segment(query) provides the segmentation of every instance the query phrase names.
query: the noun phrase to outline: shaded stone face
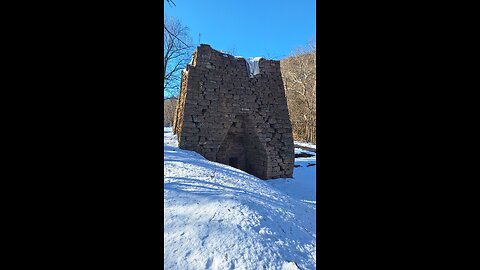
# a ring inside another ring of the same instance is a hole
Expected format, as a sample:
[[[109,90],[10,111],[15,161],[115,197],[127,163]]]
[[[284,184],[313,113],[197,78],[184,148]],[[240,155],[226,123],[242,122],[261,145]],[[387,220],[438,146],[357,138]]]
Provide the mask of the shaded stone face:
[[[288,178],[292,176],[294,159],[294,148],[291,124],[289,118],[283,83],[281,76],[279,61],[261,59],[259,63],[260,73],[250,78],[248,73],[245,59],[231,56],[212,49],[209,45],[201,44],[194,53],[192,64],[187,66],[186,71],[182,73],[182,82],[174,122],[174,131],[177,135],[180,148],[198,152],[207,159],[229,165],[237,168],[263,179],[267,179],[283,177]]]

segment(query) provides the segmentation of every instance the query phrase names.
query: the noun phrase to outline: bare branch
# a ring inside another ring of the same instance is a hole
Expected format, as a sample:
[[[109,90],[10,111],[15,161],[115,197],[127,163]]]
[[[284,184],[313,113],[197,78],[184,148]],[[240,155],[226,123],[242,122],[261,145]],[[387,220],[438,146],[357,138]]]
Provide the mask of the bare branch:
[[[166,1],[172,8],[172,5],[175,6],[177,5],[172,1],[174,0],[166,0]]]
[[[190,60],[193,49],[191,38],[188,27],[181,24],[179,20],[174,19],[170,17],[165,17],[164,22],[164,91],[170,93],[173,97],[179,94],[180,86],[181,70],[187,65]]]
[[[188,47],[191,47],[188,45],[174,34],[165,26],[165,25],[164,23],[164,28],[170,35],[174,37],[178,40],[183,44]]]

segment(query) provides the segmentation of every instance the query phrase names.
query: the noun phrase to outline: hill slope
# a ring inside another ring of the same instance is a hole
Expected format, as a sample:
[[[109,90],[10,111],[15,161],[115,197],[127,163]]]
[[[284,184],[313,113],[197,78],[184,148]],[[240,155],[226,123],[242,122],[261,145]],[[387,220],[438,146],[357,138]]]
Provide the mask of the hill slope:
[[[232,167],[207,160],[197,153],[179,149],[171,129],[165,129],[164,138],[164,228],[164,249],[165,269],[299,269],[315,269],[316,235],[316,213],[315,195],[309,194],[309,198],[302,200],[302,187],[294,189],[302,179],[283,179],[264,181]],[[315,167],[302,166],[304,175],[313,181]],[[280,189],[293,190],[292,194],[288,195]],[[311,173],[306,173],[307,168]]]

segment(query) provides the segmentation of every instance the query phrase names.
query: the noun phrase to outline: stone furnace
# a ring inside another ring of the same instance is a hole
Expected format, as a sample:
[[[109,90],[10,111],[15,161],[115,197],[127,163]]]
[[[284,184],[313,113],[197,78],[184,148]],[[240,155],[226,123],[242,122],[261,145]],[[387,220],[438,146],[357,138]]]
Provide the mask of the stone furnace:
[[[194,150],[209,160],[229,165],[237,168],[263,179],[280,178],[292,178],[294,160],[294,148],[291,124],[289,118],[285,92],[281,74],[279,61],[261,59],[257,58],[255,62],[229,55],[213,49],[208,45],[202,44],[195,51],[191,62],[182,73],[181,88],[174,121],[174,131],[177,135],[180,149]]]

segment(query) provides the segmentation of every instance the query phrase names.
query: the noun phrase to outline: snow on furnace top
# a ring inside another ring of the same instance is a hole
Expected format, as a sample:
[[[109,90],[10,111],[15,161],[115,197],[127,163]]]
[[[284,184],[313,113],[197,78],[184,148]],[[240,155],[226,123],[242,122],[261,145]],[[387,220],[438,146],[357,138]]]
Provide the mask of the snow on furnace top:
[[[263,58],[264,57],[253,57],[245,58],[241,56],[235,56],[235,58],[239,59],[243,59],[246,61],[247,73],[249,74],[250,78],[253,78],[255,74],[256,75],[260,73],[259,62],[259,60]],[[190,65],[194,64],[193,63],[193,55],[189,64]],[[224,53],[223,56],[225,57],[229,57],[229,55]]]
[[[170,128],[165,128],[164,137],[164,269],[316,269],[316,263],[316,206],[305,203],[293,196],[289,196],[269,183],[235,168],[207,160],[196,152],[178,149],[177,141]]]
[[[253,78],[253,76],[259,74],[260,72],[259,64],[259,60],[263,58],[263,57],[248,58],[244,58],[240,56],[235,56],[235,58],[240,58],[245,59],[247,68],[247,73],[249,74],[250,78]]]

